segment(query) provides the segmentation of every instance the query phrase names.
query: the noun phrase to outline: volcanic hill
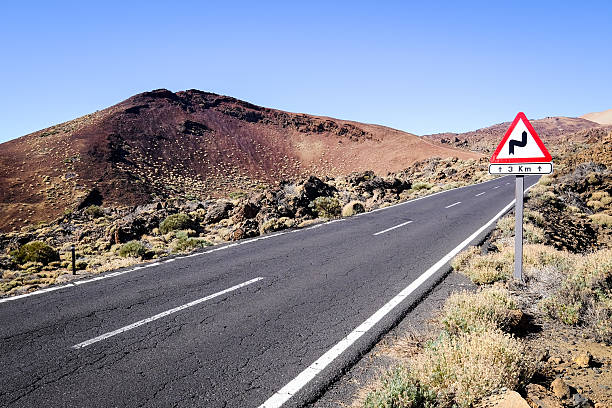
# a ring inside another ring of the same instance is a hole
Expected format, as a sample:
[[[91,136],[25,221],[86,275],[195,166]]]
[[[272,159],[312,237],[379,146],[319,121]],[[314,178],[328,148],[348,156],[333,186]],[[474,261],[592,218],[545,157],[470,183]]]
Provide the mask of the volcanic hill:
[[[224,197],[234,192],[251,190],[260,186],[307,175],[334,176],[356,171],[373,170],[379,174],[401,170],[418,160],[431,157],[479,158],[479,154],[432,142],[408,133],[381,126],[282,111],[261,107],[229,97],[195,90],[176,92],[161,89],[136,95],[109,108],[0,144],[0,231],[8,231],[24,225],[53,219],[66,211],[92,204],[109,206],[143,204],[158,198],[191,198]]]
[[[596,132],[598,137],[606,133],[610,126],[603,126],[599,123],[582,118],[562,117],[549,117],[541,119],[529,120],[544,143],[551,152],[558,146],[567,141],[586,141]],[[473,151],[481,152],[487,155],[492,154],[512,122],[506,122],[464,133],[441,133],[422,136],[430,140],[451,146],[464,148]]]

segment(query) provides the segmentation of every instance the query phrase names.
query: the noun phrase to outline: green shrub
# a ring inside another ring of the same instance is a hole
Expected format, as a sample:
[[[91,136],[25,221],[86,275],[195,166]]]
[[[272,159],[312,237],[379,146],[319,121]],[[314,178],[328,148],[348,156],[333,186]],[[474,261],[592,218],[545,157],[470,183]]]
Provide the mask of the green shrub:
[[[246,193],[242,191],[234,191],[228,194],[229,198],[233,200],[245,197],[246,195]]]
[[[104,213],[103,209],[99,206],[95,205],[91,205],[84,210],[84,213],[91,218],[97,218],[101,217],[105,214]]]
[[[429,183],[425,182],[417,182],[413,184],[411,188],[416,191],[424,189],[429,189],[433,187],[433,185]]]
[[[193,223],[191,219],[188,214],[182,213],[178,213],[169,216],[159,224],[159,229],[162,234],[165,234],[171,231],[189,229]]]
[[[203,239],[193,238],[184,237],[182,236],[175,242],[173,250],[175,252],[181,252],[191,250],[196,248],[200,248],[213,245],[211,243]]]
[[[328,218],[332,218],[336,217],[340,215],[342,209],[338,199],[331,197],[318,197],[312,201],[310,206],[313,208],[319,217]]]
[[[139,241],[134,240],[128,242],[122,246],[119,250],[119,255],[122,257],[131,257],[138,258],[144,256],[146,252],[145,246]]]
[[[363,407],[370,408],[398,408],[402,407],[411,408],[432,408],[437,406],[436,401],[436,393],[426,387],[421,386],[406,368],[402,367],[397,367],[389,372],[384,376],[378,389],[368,394]]]
[[[52,262],[60,260],[59,253],[49,245],[40,241],[33,241],[22,246],[18,249],[11,252],[11,255],[16,263],[21,265],[27,262],[39,262],[46,265]]]

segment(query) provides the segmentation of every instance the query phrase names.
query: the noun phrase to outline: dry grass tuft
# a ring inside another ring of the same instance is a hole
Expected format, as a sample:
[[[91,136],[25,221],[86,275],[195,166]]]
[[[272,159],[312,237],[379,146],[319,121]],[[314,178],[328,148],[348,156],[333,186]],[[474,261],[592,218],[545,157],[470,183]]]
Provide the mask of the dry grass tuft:
[[[511,254],[507,251],[502,251],[485,255],[480,254],[478,249],[471,248],[457,255],[452,263],[452,267],[457,271],[469,277],[475,283],[480,285],[485,284],[489,284],[498,281],[505,281],[512,275],[512,265],[513,259]]]
[[[514,389],[528,381],[535,371],[535,366],[523,343],[498,329],[461,334],[457,336],[442,335],[437,341],[433,342],[416,358],[411,366],[411,371],[418,383],[437,392],[438,400],[442,406],[468,407],[497,389],[504,387]]]
[[[568,325],[575,325],[580,324],[592,329],[598,340],[608,342],[612,342],[612,249],[605,249],[583,256],[574,256],[568,268],[571,272],[567,276],[557,293],[553,296],[543,301],[542,306],[548,315],[559,320]]]
[[[516,304],[505,289],[499,289],[491,288],[475,293],[465,291],[453,294],[447,299],[443,308],[440,320],[447,332],[453,335],[478,331],[490,330],[498,328],[504,330],[509,328],[511,321],[511,311],[519,309]]]

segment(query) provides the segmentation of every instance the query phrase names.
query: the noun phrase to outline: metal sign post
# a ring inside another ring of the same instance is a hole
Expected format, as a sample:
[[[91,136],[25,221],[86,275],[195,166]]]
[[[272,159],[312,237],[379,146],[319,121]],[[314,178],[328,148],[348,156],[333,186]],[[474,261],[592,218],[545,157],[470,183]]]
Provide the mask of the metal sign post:
[[[524,175],[517,175],[515,183],[515,195],[516,199],[515,210],[515,241],[514,278],[523,283],[522,271],[523,249],[523,206],[524,184]]]

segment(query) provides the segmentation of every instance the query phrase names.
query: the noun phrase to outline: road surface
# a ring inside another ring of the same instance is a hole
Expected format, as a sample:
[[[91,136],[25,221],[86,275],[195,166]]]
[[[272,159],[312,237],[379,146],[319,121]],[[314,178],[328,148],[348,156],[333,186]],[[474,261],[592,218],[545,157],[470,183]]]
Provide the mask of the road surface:
[[[55,290],[0,302],[0,407],[217,407],[300,406],[318,395],[402,316],[447,270],[449,257],[470,242],[481,240],[495,219],[510,208],[514,197],[514,177],[506,177],[467,187],[448,191],[369,213],[296,231],[288,231],[208,249],[192,256],[180,257],[77,282]],[[538,180],[534,175],[524,179],[526,188]]]

